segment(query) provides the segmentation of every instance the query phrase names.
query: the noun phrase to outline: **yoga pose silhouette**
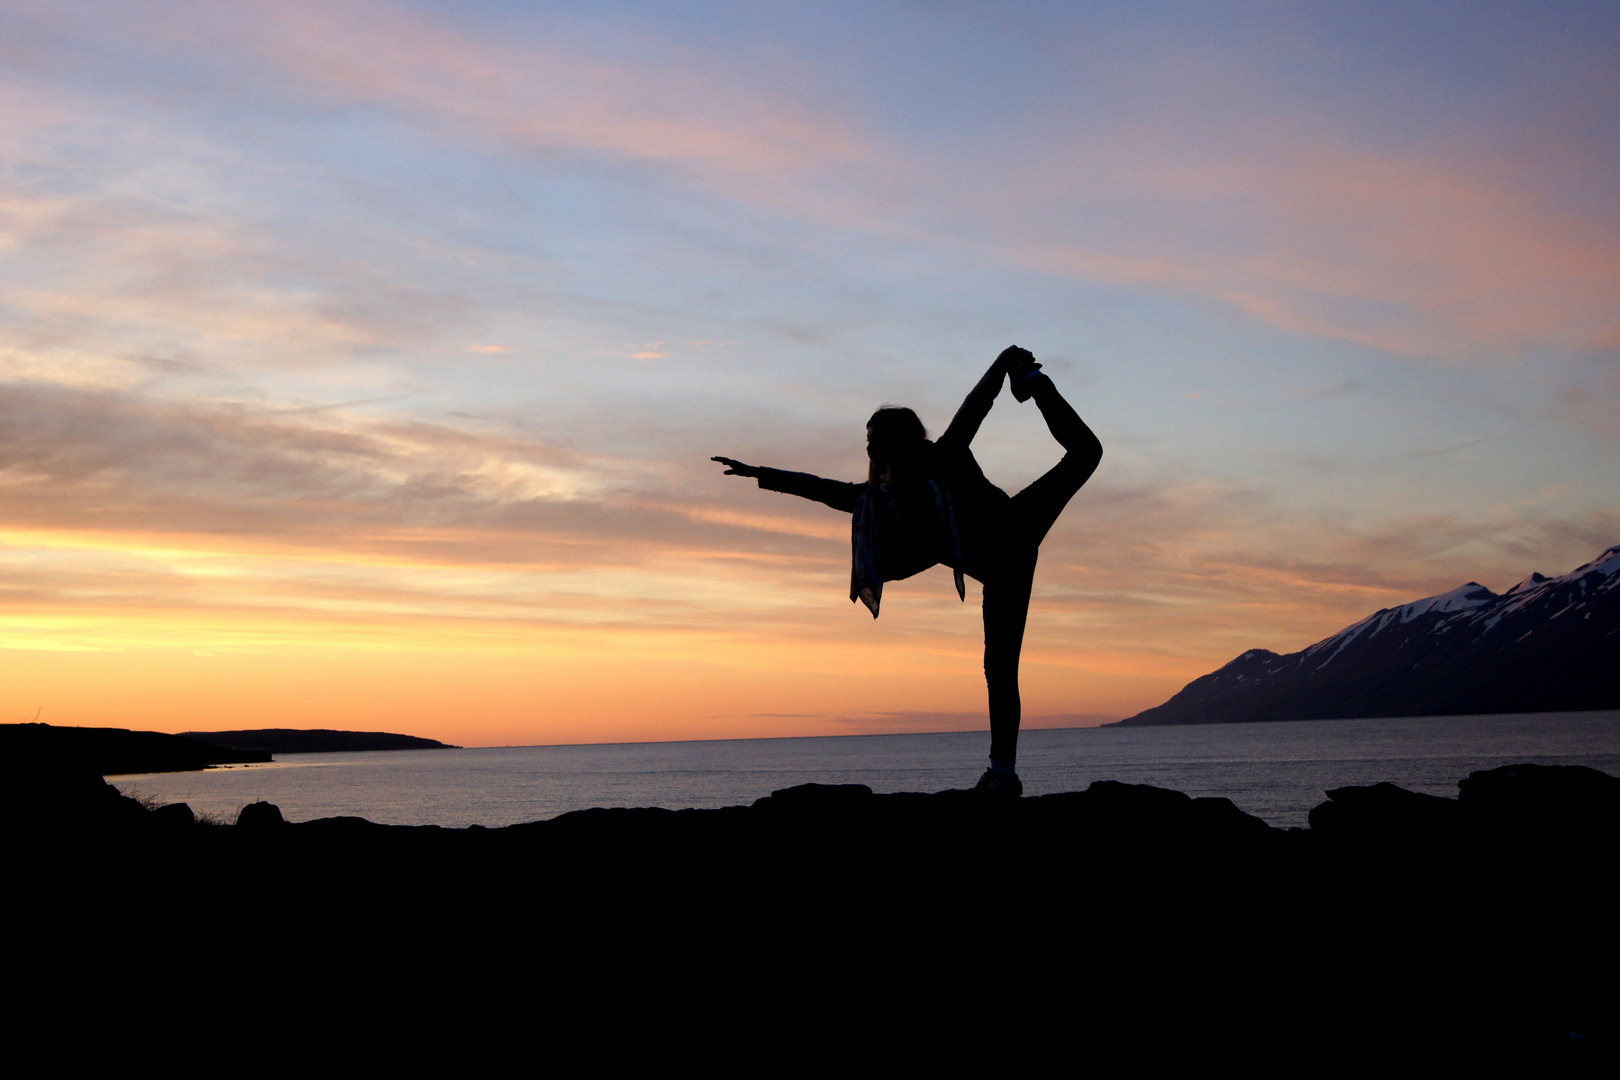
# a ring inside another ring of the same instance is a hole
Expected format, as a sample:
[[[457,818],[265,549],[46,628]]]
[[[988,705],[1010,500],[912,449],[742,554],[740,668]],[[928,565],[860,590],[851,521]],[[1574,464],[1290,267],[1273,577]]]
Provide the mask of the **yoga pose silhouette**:
[[[868,478],[865,483],[841,482],[806,474],[753,466],[719,455],[711,459],[727,466],[724,474],[756,478],[760,488],[812,499],[852,515],[852,569],[850,595],[878,616],[884,582],[907,578],[940,562],[953,568],[957,593],[965,599],[964,574],[983,584],[984,668],[988,688],[991,735],[990,765],[975,788],[984,793],[1017,796],[1023,792],[1016,770],[1016,746],[1021,717],[1018,669],[1039,545],[1066,504],[1094,472],[1102,456],[1101,443],[1057,390],[1030,352],[1014,345],[1003,351],[963,402],[944,434],[930,442],[919,418],[908,408],[885,406],[873,414],[867,425]],[[970,451],[971,442],[1008,379],[1019,402],[1033,397],[1050,431],[1066,453],[1052,469],[1011,498],[987,479]]]

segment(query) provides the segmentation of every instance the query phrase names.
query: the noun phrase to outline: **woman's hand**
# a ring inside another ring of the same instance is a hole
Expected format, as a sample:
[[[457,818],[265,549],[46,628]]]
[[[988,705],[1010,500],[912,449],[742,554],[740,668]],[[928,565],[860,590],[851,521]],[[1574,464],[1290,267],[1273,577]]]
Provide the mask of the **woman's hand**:
[[[996,366],[1006,373],[1010,374],[1025,364],[1034,363],[1036,359],[1030,351],[1013,344],[1001,352],[996,361]]]
[[[759,474],[756,468],[736,460],[721,456],[712,456],[711,460],[727,466],[724,475],[733,475],[751,478],[756,478]]]

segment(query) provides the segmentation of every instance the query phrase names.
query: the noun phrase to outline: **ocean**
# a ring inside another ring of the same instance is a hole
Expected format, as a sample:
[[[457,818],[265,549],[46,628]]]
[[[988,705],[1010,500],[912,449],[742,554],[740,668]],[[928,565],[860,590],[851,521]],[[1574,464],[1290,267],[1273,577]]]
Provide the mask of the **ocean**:
[[[947,733],[286,755],[267,765],[109,778],[119,789],[232,820],[243,805],[262,799],[277,804],[291,822],[348,814],[387,824],[491,827],[547,819],[570,811],[598,806],[708,808],[747,804],[775,790],[807,782],[866,784],[878,793],[971,787],[984,767],[987,732]],[[1301,826],[1329,788],[1389,781],[1410,790],[1455,797],[1458,781],[1473,771],[1522,762],[1587,765],[1620,776],[1620,711],[1030,731],[1021,734],[1019,770],[1028,796],[1083,789],[1096,779],[1154,785],[1198,796],[1222,796],[1277,827]]]

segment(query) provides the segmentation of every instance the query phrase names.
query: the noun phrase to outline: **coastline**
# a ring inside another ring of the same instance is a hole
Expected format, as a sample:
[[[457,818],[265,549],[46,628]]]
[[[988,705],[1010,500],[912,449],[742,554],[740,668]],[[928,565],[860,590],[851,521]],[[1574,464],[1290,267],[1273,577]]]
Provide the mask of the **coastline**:
[[[243,805],[264,799],[278,804],[291,821],[353,815],[388,824],[499,827],[603,805],[714,809],[751,802],[762,793],[808,782],[865,784],[876,792],[937,791],[967,784],[984,749],[982,732],[520,748],[468,748],[454,754],[416,753],[288,756],[272,765],[118,780],[119,789],[233,819]],[[1620,713],[1595,715],[1336,721],[1128,729],[1057,729],[1028,732],[1021,741],[1020,768],[1029,795],[1084,790],[1092,781],[1108,779],[1231,799],[1243,810],[1279,827],[1302,826],[1326,789],[1390,781],[1422,793],[1455,797],[1457,777],[1511,763],[1582,764],[1620,775]]]

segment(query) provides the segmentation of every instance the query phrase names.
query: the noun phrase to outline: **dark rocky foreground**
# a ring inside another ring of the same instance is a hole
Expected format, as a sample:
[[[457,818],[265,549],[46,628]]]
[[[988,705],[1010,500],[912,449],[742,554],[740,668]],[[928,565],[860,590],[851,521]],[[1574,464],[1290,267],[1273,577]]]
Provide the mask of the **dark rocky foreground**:
[[[766,1047],[775,1062],[863,1053],[873,1062],[969,1061],[999,1050],[1025,1064],[1062,1051],[1076,1070],[1105,1060],[1231,1059],[1316,1069],[1358,1056],[1416,1052],[1450,1058],[1524,1055],[1580,1065],[1609,1062],[1617,1032],[1616,836],[1620,836],[1620,780],[1588,769],[1515,766],[1468,777],[1454,801],[1383,786],[1335,790],[1302,830],[1278,831],[1221,800],[1105,781],[1080,792],[998,803],[965,792],[875,796],[863,787],[799,787],[726,810],[600,809],[502,829],[391,828],[348,817],[287,825],[268,803],[247,808],[235,826],[200,825],[181,806],[148,811],[89,774],[13,776],[4,807],[15,887],[10,974],[48,1003],[108,993],[124,1007],[219,988],[232,1025],[372,1024],[435,1027],[457,1014],[540,1041],[577,1039],[604,1026],[620,1033],[600,1053],[650,1049],[681,1056]],[[113,994],[101,975],[112,968],[142,991]]]

